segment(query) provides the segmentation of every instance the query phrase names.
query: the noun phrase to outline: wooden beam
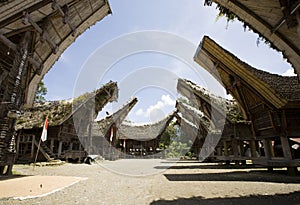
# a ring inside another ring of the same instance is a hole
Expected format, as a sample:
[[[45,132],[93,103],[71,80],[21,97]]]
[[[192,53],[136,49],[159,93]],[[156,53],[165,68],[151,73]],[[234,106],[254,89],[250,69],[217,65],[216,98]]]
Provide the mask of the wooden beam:
[[[295,11],[297,11],[300,6],[300,1],[299,1],[297,2],[289,8],[283,7],[284,16],[278,21],[272,29],[271,32],[274,33],[286,22],[289,23],[287,22],[289,17],[295,13]]]
[[[63,23],[68,25],[72,31],[72,36],[74,37],[76,34],[76,28],[70,23],[69,18],[69,9],[67,5],[66,5],[62,8],[57,2],[56,0],[53,0],[52,7],[52,9],[58,10],[58,12],[62,15],[63,19]]]
[[[41,38],[42,43],[45,39],[46,40],[52,49],[54,54],[56,54],[58,51],[58,45],[51,40],[48,33],[40,27],[37,23],[33,21],[28,12],[25,12],[24,15],[24,17],[22,21],[25,25],[26,24],[30,23],[37,32],[40,33],[41,37]]]
[[[0,42],[1,42],[14,51],[18,50],[17,49],[17,45],[11,41],[6,37],[4,35],[0,34]],[[36,68],[38,69],[36,70],[38,75],[40,75],[43,68],[43,64],[39,62],[33,58],[29,56],[28,59],[29,62]]]
[[[6,37],[2,34],[0,34],[0,42],[1,42],[11,49],[15,51],[16,49],[17,51],[17,45],[11,41]]]
[[[24,16],[24,11],[21,11],[17,13],[8,18],[3,20],[3,21],[0,22],[0,28],[2,28],[20,19]],[[35,4],[32,6],[28,8],[26,8],[26,10],[29,14],[30,13],[43,7],[52,2],[52,0],[44,0],[42,1],[38,2],[40,3]]]

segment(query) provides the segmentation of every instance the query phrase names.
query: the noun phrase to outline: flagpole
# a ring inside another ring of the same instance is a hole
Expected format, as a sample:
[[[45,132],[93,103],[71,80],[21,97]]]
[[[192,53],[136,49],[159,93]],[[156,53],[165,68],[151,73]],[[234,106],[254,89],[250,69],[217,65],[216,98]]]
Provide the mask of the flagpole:
[[[38,156],[39,151],[41,142],[41,136],[39,141],[37,150],[34,162],[33,171],[34,171],[36,165],[36,161]]]
[[[36,161],[39,153],[41,141],[42,141],[42,137],[45,127],[45,123],[44,124],[42,134],[39,141],[37,150],[34,162],[33,171],[34,171],[36,165]],[[47,122],[48,124],[47,119],[48,121],[48,115],[50,114],[47,114],[45,122]]]

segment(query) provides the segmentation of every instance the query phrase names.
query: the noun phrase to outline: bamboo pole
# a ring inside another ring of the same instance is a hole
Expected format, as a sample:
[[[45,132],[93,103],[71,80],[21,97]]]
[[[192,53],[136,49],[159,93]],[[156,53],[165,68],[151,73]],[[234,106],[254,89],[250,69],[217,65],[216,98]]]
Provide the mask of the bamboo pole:
[[[40,138],[37,150],[34,162],[33,171],[35,170],[36,162],[38,155],[40,147],[41,142],[41,138]],[[34,140],[35,140],[35,139],[34,138]]]

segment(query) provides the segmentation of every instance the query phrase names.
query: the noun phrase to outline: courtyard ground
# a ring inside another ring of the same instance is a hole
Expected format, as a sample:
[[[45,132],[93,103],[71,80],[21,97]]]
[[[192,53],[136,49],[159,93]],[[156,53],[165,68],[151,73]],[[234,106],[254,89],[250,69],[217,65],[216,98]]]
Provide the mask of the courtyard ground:
[[[258,168],[251,165],[240,166],[232,165],[228,166],[210,163],[200,163],[196,161],[179,161],[152,159],[125,159],[121,160],[97,162],[91,165],[83,164],[73,164],[67,163],[60,166],[48,166],[36,167],[34,171],[32,166],[26,165],[14,165],[14,172],[17,176],[0,178],[0,204],[110,204],[149,204],[153,205],[170,204],[209,204],[213,205],[226,204],[300,204],[300,176],[287,176],[284,170],[278,170],[272,173],[268,172],[266,168]]]

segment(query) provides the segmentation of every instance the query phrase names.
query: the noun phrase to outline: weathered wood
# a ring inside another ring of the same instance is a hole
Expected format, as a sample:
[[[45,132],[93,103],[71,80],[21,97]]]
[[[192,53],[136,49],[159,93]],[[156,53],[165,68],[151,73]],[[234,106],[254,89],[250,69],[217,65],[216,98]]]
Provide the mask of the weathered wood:
[[[259,157],[257,155],[256,144],[254,140],[250,140],[250,144],[249,145],[250,147],[251,157]]]
[[[297,30],[297,27],[288,28],[288,25],[276,26],[276,23],[280,22],[283,15],[281,7],[278,1],[265,0],[263,1],[252,1],[242,0],[238,1],[232,0],[212,0],[215,2],[228,9],[239,17],[239,19],[252,27],[269,41],[270,41],[273,46],[279,49],[282,53],[292,64],[295,69],[295,71],[299,76],[300,70],[300,62],[299,57],[300,53],[299,46],[300,41]],[[279,29],[273,34],[274,29]],[[272,8],[272,12],[270,12],[270,8]]]
[[[272,151],[272,146],[270,140],[266,139],[263,139],[265,140],[261,140],[263,141],[265,156],[267,159],[272,159],[270,158],[274,157],[274,155]]]
[[[59,141],[58,151],[57,155],[59,156],[57,157],[61,157],[62,151],[62,147],[63,141]]]
[[[32,135],[31,143],[32,141],[31,148],[31,156],[30,154],[31,159],[35,159],[34,158],[35,154],[34,156],[35,150],[35,146],[34,146],[36,141],[35,136],[36,135]]]
[[[224,151],[224,156],[227,156],[225,157],[229,156],[228,149],[228,145],[226,141],[223,141]]]
[[[292,158],[292,156],[290,146],[288,140],[289,139],[285,136],[281,136],[280,139],[282,147],[283,154],[284,156],[287,160],[291,160]]]

